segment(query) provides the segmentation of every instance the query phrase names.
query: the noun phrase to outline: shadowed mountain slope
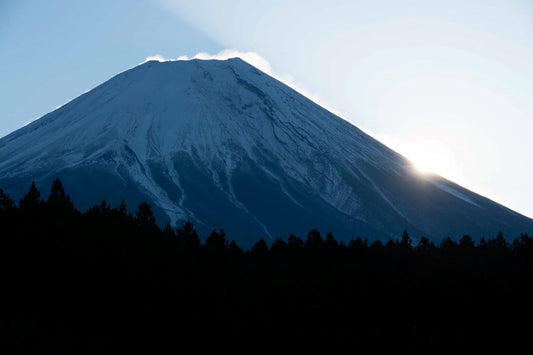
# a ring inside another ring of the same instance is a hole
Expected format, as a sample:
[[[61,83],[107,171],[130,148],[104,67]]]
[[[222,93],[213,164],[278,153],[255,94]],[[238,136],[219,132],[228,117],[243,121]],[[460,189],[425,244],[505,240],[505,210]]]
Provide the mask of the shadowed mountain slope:
[[[245,247],[259,238],[286,237],[291,233],[303,236],[312,228],[333,232],[339,240],[358,236],[372,240],[399,236],[405,228],[416,238],[423,235],[437,241],[447,236],[458,237],[470,233],[474,238],[493,237],[499,230],[510,238],[533,231],[532,220],[436,175],[420,175],[407,160],[346,121],[336,116],[285,85],[239,59],[160,62],[151,61],[124,72],[39,119],[0,140],[0,187],[15,198],[20,198],[34,179],[42,192],[47,191],[52,180],[59,176],[78,208],[84,209],[105,199],[112,204],[118,204],[123,198],[131,209],[144,200],[151,202],[161,224],[169,220],[175,225],[191,219],[201,232],[222,228]]]

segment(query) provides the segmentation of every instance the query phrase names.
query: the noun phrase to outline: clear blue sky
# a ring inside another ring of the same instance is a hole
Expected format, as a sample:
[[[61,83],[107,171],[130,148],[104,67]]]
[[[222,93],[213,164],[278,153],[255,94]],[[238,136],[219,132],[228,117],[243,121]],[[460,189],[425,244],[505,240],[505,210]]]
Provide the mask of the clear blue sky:
[[[194,54],[200,51],[219,51],[222,45],[200,33],[153,1],[127,0],[93,0],[89,1],[33,0],[0,0],[0,137],[39,117],[108,79],[118,73],[138,64],[151,54],[162,53]]]
[[[531,217],[533,213],[533,158],[533,15],[533,2],[529,0],[414,1],[372,0],[303,1],[297,0],[244,1],[118,0],[112,1],[0,0],[0,136],[7,134],[113,76],[156,54],[169,58],[205,52],[214,54],[228,48],[260,55],[274,74],[297,87],[328,108],[367,131],[410,158],[423,169],[436,172]]]

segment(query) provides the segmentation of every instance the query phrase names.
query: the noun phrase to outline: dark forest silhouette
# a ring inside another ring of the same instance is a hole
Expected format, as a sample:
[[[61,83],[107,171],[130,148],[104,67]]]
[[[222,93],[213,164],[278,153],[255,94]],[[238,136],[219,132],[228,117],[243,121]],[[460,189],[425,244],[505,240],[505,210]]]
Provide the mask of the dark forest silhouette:
[[[292,235],[268,244],[261,238],[250,250],[243,250],[221,230],[213,232],[202,241],[189,221],[175,230],[170,225],[159,229],[149,203],[141,202],[134,215],[128,213],[124,203],[117,207],[109,206],[105,201],[82,213],[76,210],[60,181],[56,179],[46,202],[33,183],[18,205],[0,190],[0,250],[2,293],[4,297],[0,311],[0,354],[63,353],[176,353],[226,349],[256,353],[272,348],[279,353],[296,352],[323,347],[334,353],[341,349],[370,349],[411,350],[509,348],[526,343],[530,336],[533,271],[533,239],[524,233],[511,243],[495,230],[495,237],[475,243],[468,235],[457,241],[447,238],[437,245],[423,236],[415,246],[406,230],[400,238],[385,243],[354,238],[347,244],[337,242],[332,234],[311,230],[305,238]]]

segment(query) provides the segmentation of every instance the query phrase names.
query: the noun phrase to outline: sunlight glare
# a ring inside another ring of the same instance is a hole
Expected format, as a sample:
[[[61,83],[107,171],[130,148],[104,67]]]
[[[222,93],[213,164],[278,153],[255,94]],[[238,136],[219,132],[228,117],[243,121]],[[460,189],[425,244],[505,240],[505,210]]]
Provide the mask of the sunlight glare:
[[[407,140],[401,139],[395,136],[375,134],[365,128],[365,132],[373,136],[408,159],[413,165],[417,172],[421,174],[436,174],[456,182],[462,183],[464,179],[461,166],[452,149],[442,140],[434,138],[419,139],[413,138]],[[429,128],[424,135],[429,136],[435,134]],[[421,131],[416,133],[422,135]]]
[[[453,151],[442,142],[431,140],[432,141],[411,142],[403,149],[407,158],[412,162],[418,171],[423,174],[436,174],[451,179],[458,179],[460,174],[458,167],[454,158]]]

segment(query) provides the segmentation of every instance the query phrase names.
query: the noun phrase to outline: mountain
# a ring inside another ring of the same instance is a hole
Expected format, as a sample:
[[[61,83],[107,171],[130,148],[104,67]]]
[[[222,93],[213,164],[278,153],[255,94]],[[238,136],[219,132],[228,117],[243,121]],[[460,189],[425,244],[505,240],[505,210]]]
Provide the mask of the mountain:
[[[303,236],[312,228],[332,232],[340,240],[359,236],[371,240],[398,237],[406,228],[415,239],[423,235],[437,241],[448,236],[456,238],[468,233],[475,238],[492,237],[499,231],[512,238],[533,230],[533,221],[439,176],[419,174],[409,161],[349,123],[240,59],[223,60],[200,60],[161,62],[151,61],[124,72],[39,119],[0,140],[0,187],[14,198],[20,198],[34,179],[42,192],[48,191],[52,180],[59,176],[78,208],[83,210],[105,199],[116,206],[123,198],[132,210],[144,199],[151,203],[160,223],[179,224],[190,218],[203,233],[223,227],[229,236],[246,246],[259,238],[287,237],[290,233]]]

